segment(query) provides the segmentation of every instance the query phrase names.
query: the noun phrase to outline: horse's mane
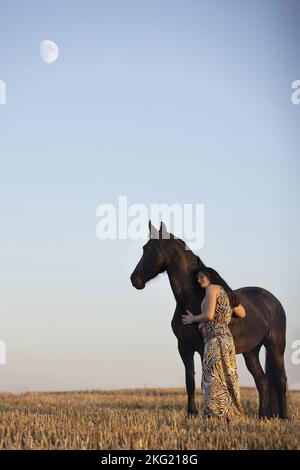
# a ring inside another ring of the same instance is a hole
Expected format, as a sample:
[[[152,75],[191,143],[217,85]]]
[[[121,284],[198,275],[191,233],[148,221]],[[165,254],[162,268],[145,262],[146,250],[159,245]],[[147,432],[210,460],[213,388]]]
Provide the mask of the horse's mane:
[[[177,243],[178,241],[184,249],[188,252],[190,253],[191,257],[195,258],[197,261],[197,267],[205,266],[205,265],[202,261],[199,256],[194,253],[189,247],[185,241],[179,238],[175,237],[174,236],[174,241],[175,239]]]

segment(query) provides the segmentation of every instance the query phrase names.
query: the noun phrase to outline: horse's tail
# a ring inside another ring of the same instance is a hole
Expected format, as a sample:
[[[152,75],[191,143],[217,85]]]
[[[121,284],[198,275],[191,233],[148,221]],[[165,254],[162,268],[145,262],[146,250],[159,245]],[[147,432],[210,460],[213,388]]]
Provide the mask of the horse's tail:
[[[266,354],[265,371],[268,378],[269,389],[268,412],[268,417],[274,417],[279,415],[280,410],[278,397],[277,390],[277,384],[276,371],[273,362],[272,355],[267,346],[266,349]]]
[[[283,400],[285,400],[286,376],[284,364],[284,355],[286,339],[286,314],[279,300],[275,298],[276,305],[274,306],[272,319],[270,317],[270,328],[266,344],[265,343],[266,351],[265,371],[268,378],[269,386],[269,408],[268,413],[270,417],[281,416],[285,413],[283,409]]]

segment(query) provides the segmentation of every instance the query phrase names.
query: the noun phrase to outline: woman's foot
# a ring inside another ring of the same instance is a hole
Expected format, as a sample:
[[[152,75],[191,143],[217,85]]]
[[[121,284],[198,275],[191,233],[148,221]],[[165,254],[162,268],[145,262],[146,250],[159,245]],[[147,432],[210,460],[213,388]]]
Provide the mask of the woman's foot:
[[[217,415],[207,414],[209,413],[204,412],[201,417],[204,419],[216,418],[221,421],[225,418],[226,422],[230,422],[231,421],[231,417],[228,414],[219,416]]]

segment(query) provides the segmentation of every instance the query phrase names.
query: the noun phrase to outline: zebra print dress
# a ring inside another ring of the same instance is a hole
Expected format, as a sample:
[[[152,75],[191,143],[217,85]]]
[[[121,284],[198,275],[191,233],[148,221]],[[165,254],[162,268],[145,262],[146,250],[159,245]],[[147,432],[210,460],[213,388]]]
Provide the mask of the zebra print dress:
[[[232,311],[227,293],[221,285],[220,290],[217,298],[214,319],[205,323],[199,323],[198,327],[202,334],[204,339],[204,350],[201,386],[203,401],[203,419],[211,416],[231,418],[244,415],[243,408],[240,399],[240,393],[239,389],[235,347],[233,337],[229,329],[228,325],[231,319]],[[201,305],[201,312],[203,309],[205,298]]]

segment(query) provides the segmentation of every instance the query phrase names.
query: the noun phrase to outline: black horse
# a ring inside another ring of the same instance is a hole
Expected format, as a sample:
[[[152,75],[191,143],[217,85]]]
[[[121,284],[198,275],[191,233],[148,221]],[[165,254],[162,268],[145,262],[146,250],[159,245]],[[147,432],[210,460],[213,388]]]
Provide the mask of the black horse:
[[[254,379],[259,395],[259,417],[273,417],[278,416],[284,419],[288,418],[287,399],[286,400],[287,382],[284,360],[286,329],[286,314],[280,302],[272,293],[261,287],[243,287],[236,290],[247,313],[245,318],[232,318],[229,327],[233,336],[237,355],[242,352],[247,367]],[[143,247],[143,255],[130,277],[133,286],[138,289],[143,289],[146,283],[161,273],[167,272],[172,290],[176,300],[176,308],[171,323],[172,329],[178,340],[178,349],[185,367],[186,388],[188,397],[187,416],[197,415],[198,411],[195,405],[194,353],[198,352],[203,360],[204,345],[202,336],[197,328],[197,323],[183,324],[181,315],[186,313],[186,309],[198,315],[204,294],[197,283],[194,275],[195,269],[205,266],[201,259],[188,248],[184,241],[167,232],[163,222],[158,232],[149,219],[149,240]],[[259,360],[259,352],[263,344],[266,350],[266,364],[264,372]]]

